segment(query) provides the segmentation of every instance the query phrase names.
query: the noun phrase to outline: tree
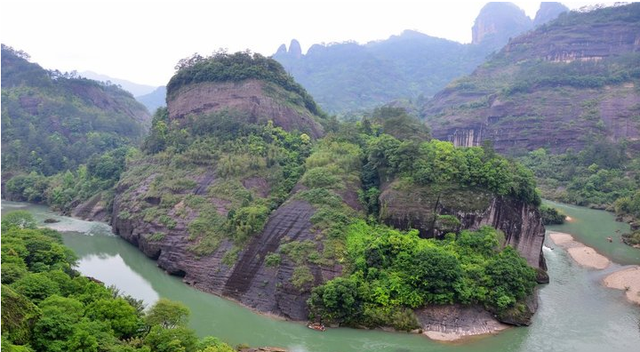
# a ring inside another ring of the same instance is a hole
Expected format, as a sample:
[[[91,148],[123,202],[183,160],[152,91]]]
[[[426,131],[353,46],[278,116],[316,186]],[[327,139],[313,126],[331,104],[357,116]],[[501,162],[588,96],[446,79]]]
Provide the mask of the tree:
[[[1,308],[2,338],[3,342],[9,340],[16,344],[24,344],[28,343],[32,334],[32,329],[34,324],[38,319],[40,315],[40,310],[27,298],[6,285],[2,285],[1,294],[2,297]]]
[[[25,210],[17,210],[2,215],[2,227],[17,227],[21,229],[36,229],[37,223],[35,219],[31,213]]]
[[[311,311],[312,319],[319,319],[329,323],[347,323],[357,321],[362,311],[362,303],[358,296],[358,289],[357,285],[353,280],[342,277],[338,277],[329,281],[324,285],[314,288],[308,302]]]
[[[39,351],[46,351],[57,352],[68,351],[65,346],[67,341],[75,332],[75,326],[80,320],[84,313],[84,308],[82,303],[72,298],[67,298],[54,295],[43,301],[40,305],[42,315],[34,327],[34,332],[33,345]]]
[[[125,299],[119,297],[114,299],[102,299],[94,302],[88,306],[86,316],[92,320],[105,321],[110,325],[113,330],[116,337],[123,339],[133,337],[142,327],[142,322],[140,318],[137,314],[136,309],[128,303]]]
[[[190,313],[189,309],[181,303],[169,300],[161,297],[150,309],[145,318],[145,322],[149,327],[153,327],[154,325],[158,325],[166,329],[171,329],[186,325],[187,324]]]
[[[236,350],[216,337],[211,336],[207,336],[197,343],[197,350],[200,352],[235,352]]]
[[[194,331],[182,326],[178,326],[170,329],[166,329],[159,325],[154,325],[145,338],[144,343],[148,346],[155,352],[193,352],[196,350],[197,338]]]
[[[52,295],[59,293],[59,288],[56,282],[47,277],[45,273],[29,273],[14,283],[13,286],[16,291],[31,299],[34,303],[38,303],[43,300]]]
[[[451,253],[439,248],[432,248],[428,247],[417,249],[413,253],[403,252],[399,253],[396,262],[396,266],[410,285],[420,292],[427,303],[448,304],[453,303],[455,288],[458,282],[462,279],[463,273],[459,260]]]
[[[491,295],[492,303],[496,306],[502,309],[514,304],[516,300],[521,299],[532,293],[533,289],[536,285],[535,276],[535,272],[512,246],[507,246],[500,254],[492,258],[487,265],[486,271],[490,278]]]

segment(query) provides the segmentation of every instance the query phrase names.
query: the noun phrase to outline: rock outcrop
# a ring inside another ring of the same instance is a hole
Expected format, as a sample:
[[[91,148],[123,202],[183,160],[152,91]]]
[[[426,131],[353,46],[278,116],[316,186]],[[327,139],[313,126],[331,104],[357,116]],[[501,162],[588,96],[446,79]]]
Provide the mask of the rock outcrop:
[[[71,216],[85,220],[109,222],[109,211],[108,206],[102,198],[102,193],[100,193],[72,208],[71,212]]]
[[[421,114],[431,128],[433,137],[454,142],[457,146],[479,146],[486,140],[492,141],[496,151],[508,154],[516,154],[543,147],[555,152],[563,152],[568,149],[581,150],[596,135],[615,142],[626,140],[636,144],[640,143],[640,125],[637,120],[640,97],[637,70],[640,48],[640,4],[631,4],[626,6],[602,9],[587,13],[571,13],[512,40],[500,52],[470,75],[453,82],[423,106]]]
[[[311,286],[301,289],[294,286],[290,281],[298,264],[283,254],[278,266],[268,266],[264,259],[270,254],[279,253],[280,245],[293,242],[316,241],[318,234],[309,220],[315,212],[314,207],[304,200],[292,200],[279,207],[269,218],[262,232],[251,239],[249,243],[237,253],[237,259],[230,264],[224,257],[235,247],[230,239],[224,239],[213,253],[199,257],[189,248],[195,243],[189,238],[188,225],[194,218],[196,214],[191,213],[186,216],[176,216],[178,206],[168,213],[176,223],[171,229],[156,219],[150,221],[122,215],[142,211],[131,207],[132,200],[142,198],[153,180],[149,179],[125,197],[117,196],[114,202],[112,226],[115,233],[136,246],[149,257],[156,260],[158,265],[169,273],[182,277],[184,282],[204,291],[227,297],[259,311],[285,317],[294,320],[306,320],[309,314],[306,304]],[[312,285],[318,285],[342,273],[342,268],[338,265],[332,266],[308,264],[314,279]],[[152,235],[158,233],[164,234],[159,238]],[[322,248],[319,242],[317,249],[320,253]],[[215,178],[209,180],[210,184],[215,183]]]
[[[537,27],[555,19],[561,14],[570,11],[565,5],[557,2],[541,2],[540,7],[533,21],[533,26]]]
[[[295,105],[286,103],[291,94],[273,84],[254,79],[237,82],[208,82],[192,84],[181,88],[180,92],[169,94],[167,103],[170,119],[181,120],[190,115],[199,115],[211,113],[223,110],[237,111],[246,117],[246,123],[253,123],[266,124],[268,120],[272,120],[275,125],[283,128],[288,131],[297,130],[308,134],[315,139],[323,135],[323,127],[314,118],[310,112]]]
[[[431,339],[441,341],[455,341],[467,337],[479,335],[494,334],[507,328],[509,326],[499,322],[492,314],[480,306],[464,306],[456,304],[457,305],[434,305],[415,310],[416,317],[421,327],[422,333]]]
[[[525,13],[522,9],[511,3],[505,2],[490,2],[485,5],[476,19],[472,28],[472,44],[491,44],[497,46],[503,45],[508,39],[533,27],[532,21]]]
[[[422,237],[440,237],[449,232],[458,232],[463,229],[475,230],[486,224],[502,231],[505,235],[505,245],[512,245],[527,260],[528,264],[535,268],[546,270],[546,265],[542,250],[545,232],[541,217],[536,207],[511,198],[496,196],[483,190],[458,188],[416,187],[407,188],[400,186],[398,182],[393,182],[383,187],[380,197],[381,218],[384,222],[392,226],[403,229],[413,228],[419,230]],[[456,217],[456,222],[446,216]]]

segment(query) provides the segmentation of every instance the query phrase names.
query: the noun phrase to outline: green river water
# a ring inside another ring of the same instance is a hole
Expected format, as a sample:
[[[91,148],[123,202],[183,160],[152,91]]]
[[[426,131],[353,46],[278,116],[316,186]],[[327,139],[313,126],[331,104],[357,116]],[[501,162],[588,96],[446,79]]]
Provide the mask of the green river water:
[[[245,343],[254,346],[276,346],[286,348],[293,352],[333,352],[390,351],[394,352],[439,351],[640,351],[640,308],[627,302],[622,291],[604,288],[600,283],[603,277],[624,265],[640,263],[640,251],[618,243],[619,231],[628,231],[628,225],[614,221],[613,215],[607,212],[548,202],[573,218],[573,222],[548,228],[557,231],[571,233],[580,241],[594,248],[617,263],[602,271],[589,270],[579,266],[561,249],[548,242],[544,249],[551,280],[551,284],[540,286],[539,295],[540,306],[530,327],[509,329],[499,334],[454,344],[437,343],[419,335],[341,328],[318,332],[306,328],[303,324],[277,320],[258,314],[231,301],[198,291],[182,283],[180,279],[166,274],[134,247],[112,233],[106,224],[83,221],[57,215],[43,206],[3,201],[2,212],[23,209],[30,210],[41,223],[46,218],[55,218],[61,221],[48,226],[62,232],[65,244],[73,249],[80,259],[77,269],[85,275],[94,277],[150,304],[163,297],[182,302],[191,308],[191,326],[201,335],[214,335],[231,344]],[[607,241],[607,236],[615,238],[612,244]]]

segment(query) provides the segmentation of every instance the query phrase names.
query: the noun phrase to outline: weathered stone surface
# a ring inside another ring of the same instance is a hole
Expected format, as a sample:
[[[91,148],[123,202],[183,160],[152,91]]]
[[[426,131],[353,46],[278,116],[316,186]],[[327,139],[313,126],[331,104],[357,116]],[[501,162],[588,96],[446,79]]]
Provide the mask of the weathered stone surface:
[[[495,42],[496,47],[502,45],[512,36],[524,32],[532,27],[532,20],[526,16],[525,12],[512,3],[502,2],[492,2],[485,5],[475,20],[472,30],[472,44],[482,44],[488,41]]]
[[[264,260],[266,255],[276,252],[285,237],[291,240],[300,241],[312,238],[310,218],[314,212],[314,208],[305,201],[292,201],[279,208],[270,218],[261,234],[253,240],[241,255],[222,291],[223,295],[233,298],[261,311],[277,313],[299,321],[307,318],[305,303],[307,295],[302,294],[289,283],[295,265],[288,260],[282,260],[278,268],[269,268],[265,266]]]
[[[73,208],[71,212],[71,216],[85,220],[102,221],[109,221],[109,215],[107,207],[105,203],[102,199],[102,194],[100,193],[86,201]]]
[[[499,331],[503,330],[507,327],[498,321],[492,314],[480,306],[464,306],[456,304],[454,305],[433,305],[418,309],[414,311],[423,333],[432,338],[439,339],[434,333],[438,333],[442,334],[443,340],[454,340],[470,336],[495,333]]]
[[[282,89],[261,81],[252,79],[239,82],[210,82],[193,84],[180,88],[179,92],[169,96],[167,103],[170,119],[182,120],[189,115],[198,115],[210,113],[222,110],[236,111],[247,116],[247,123],[261,123],[265,124],[270,120],[276,125],[288,131],[296,130],[307,133],[314,138],[321,137],[324,133],[321,125],[314,120],[314,116],[308,111],[286,103],[269,95],[268,90],[281,94]]]
[[[538,308],[538,295],[536,291],[533,295],[527,297],[523,305],[517,305],[503,312],[496,314],[496,318],[502,322],[506,324],[517,326],[528,326],[531,324],[533,316]]]
[[[234,247],[230,240],[223,240],[215,252],[206,256],[198,257],[188,248],[195,243],[189,240],[187,228],[189,222],[195,218],[196,214],[190,214],[185,217],[171,216],[177,223],[173,229],[169,229],[155,221],[144,221],[140,219],[121,218],[119,215],[124,205],[129,213],[137,211],[129,206],[133,203],[122,204],[123,196],[117,196],[114,203],[113,218],[112,224],[114,232],[138,247],[143,253],[157,261],[157,265],[171,274],[183,277],[183,281],[204,291],[228,297],[257,310],[278,315],[295,320],[306,320],[308,315],[306,304],[309,294],[308,288],[300,290],[290,283],[296,264],[284,255],[278,267],[267,267],[264,262],[267,254],[278,253],[282,243],[295,241],[316,240],[317,234],[312,229],[310,218],[316,211],[307,201],[295,200],[289,201],[279,208],[271,215],[262,232],[254,237],[239,253],[236,262],[230,266],[223,262],[224,255]],[[316,285],[341,274],[341,266],[322,267],[317,265],[309,264]],[[143,197],[153,177],[151,177],[135,190],[130,190],[137,199]],[[163,233],[164,237],[158,240],[151,239],[154,233]],[[199,181],[207,180],[211,183],[215,182],[215,178],[210,178],[205,175]],[[322,250],[322,245],[318,242],[318,251]]]
[[[404,189],[397,183],[391,183],[382,187],[382,192],[380,196],[381,212],[381,219],[386,223],[395,227],[404,229],[413,228],[419,230],[422,237],[440,237],[451,230],[455,232],[465,229],[475,230],[486,224],[502,231],[505,235],[505,245],[511,245],[523,256],[532,267],[546,270],[546,265],[542,251],[545,233],[545,229],[540,215],[536,207],[505,197],[496,196],[486,191],[448,187],[440,189],[433,187],[417,187],[409,189]],[[438,221],[439,215],[450,215],[455,217],[460,221],[460,225],[455,228],[448,227]]]
[[[556,18],[561,14],[570,10],[567,7],[557,2],[541,2],[540,7],[533,21],[533,26],[537,27],[546,23]]]
[[[629,141],[632,149],[640,149],[640,124],[638,120],[640,101],[637,79],[630,77],[614,79],[610,85],[555,83],[534,83],[540,74],[556,70],[570,78],[572,71],[564,71],[568,63],[580,64],[587,73],[589,66],[596,73],[594,77],[608,77],[607,70],[615,71],[598,65],[605,60],[623,60],[612,65],[633,71],[633,61],[626,62],[622,59],[640,51],[640,22],[630,20],[640,11],[638,3],[618,8],[618,15],[570,15],[572,20],[554,22],[513,39],[491,60],[477,68],[474,73],[456,82],[437,94],[423,106],[422,114],[432,131],[432,136],[438,139],[451,141],[458,146],[479,146],[484,141],[491,141],[498,152],[513,155],[543,147],[555,152],[564,152],[569,149],[580,150],[596,136],[601,136],[611,141]],[[520,91],[509,93],[512,88],[517,89],[521,83],[530,84]],[[579,16],[590,17],[583,21]]]

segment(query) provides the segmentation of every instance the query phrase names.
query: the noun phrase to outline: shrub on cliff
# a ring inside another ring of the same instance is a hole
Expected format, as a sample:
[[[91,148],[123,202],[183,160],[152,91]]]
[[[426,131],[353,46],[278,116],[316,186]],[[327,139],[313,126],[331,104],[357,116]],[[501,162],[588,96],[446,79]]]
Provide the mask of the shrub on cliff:
[[[412,141],[400,141],[391,136],[383,134],[378,137],[368,139],[366,169],[377,170],[378,174],[393,175],[404,177],[420,185],[455,183],[465,186],[472,187],[485,188],[501,196],[509,196],[523,201],[530,204],[539,205],[541,200],[535,189],[535,181],[531,172],[520,164],[479,147],[461,148],[455,148],[452,143],[435,140],[419,143]],[[369,184],[380,183],[368,181]]]
[[[543,205],[539,208],[542,219],[544,225],[563,224],[566,216],[559,211],[555,208]]]

